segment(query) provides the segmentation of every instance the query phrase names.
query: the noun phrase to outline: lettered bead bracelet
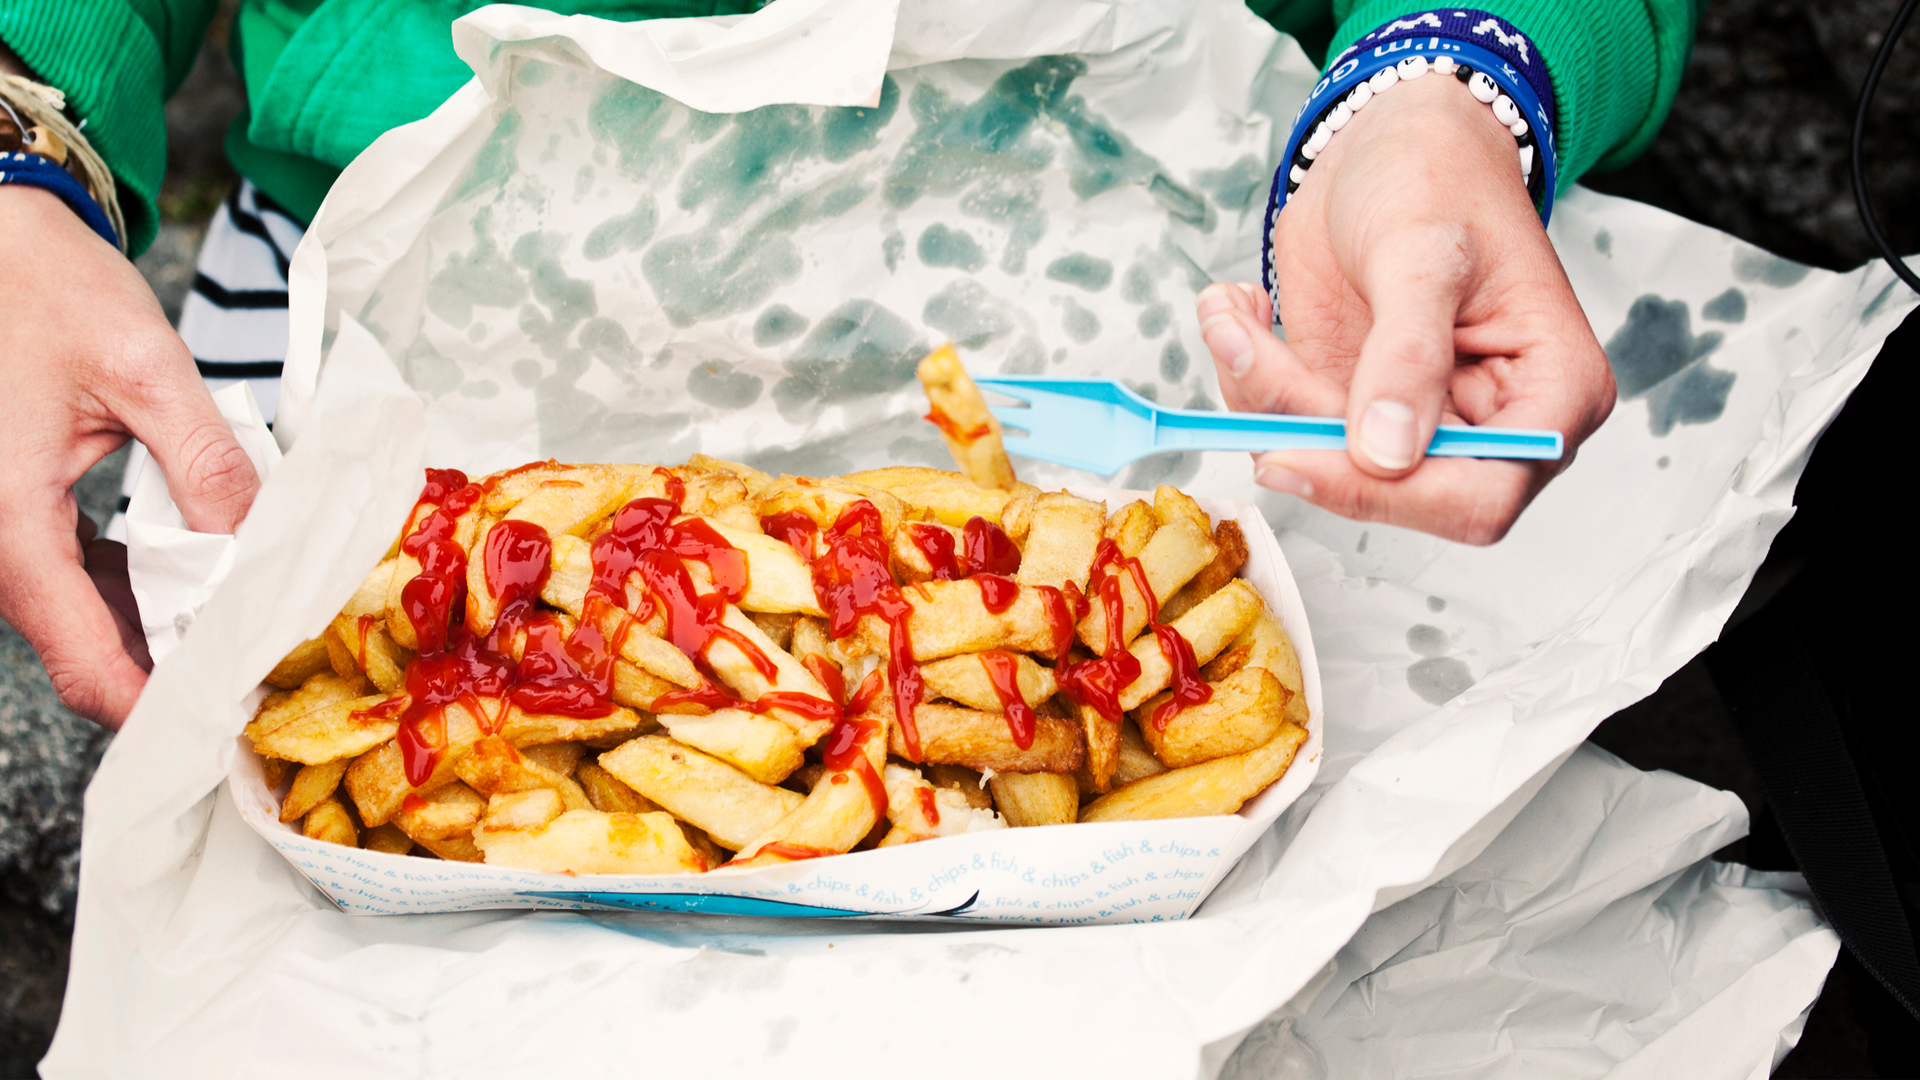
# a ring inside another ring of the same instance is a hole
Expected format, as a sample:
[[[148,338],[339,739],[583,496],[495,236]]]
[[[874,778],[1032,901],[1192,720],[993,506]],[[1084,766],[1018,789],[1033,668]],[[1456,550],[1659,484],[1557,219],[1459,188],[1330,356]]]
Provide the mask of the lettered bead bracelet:
[[[1477,101],[1490,106],[1494,117],[1516,137],[1523,181],[1532,195],[1537,140],[1531,137],[1532,128],[1524,117],[1518,104],[1485,72],[1459,62],[1451,55],[1441,55],[1430,61],[1422,56],[1413,56],[1383,67],[1352,88],[1344,97],[1337,100],[1319,116],[1306,140],[1299,143],[1288,171],[1285,194],[1290,197],[1305,178],[1314,161],[1329,144],[1333,135],[1341,130],[1376,97],[1402,82],[1412,81],[1431,73],[1458,78]]]
[[[1271,239],[1278,215],[1332,139],[1375,99],[1401,83],[1434,74],[1455,77],[1516,139],[1520,177],[1544,224],[1550,219],[1556,176],[1551,101],[1543,102],[1534,85],[1549,86],[1528,41],[1509,25],[1479,11],[1449,11],[1414,15],[1387,25],[1343,53],[1301,107],[1271,189],[1263,237],[1263,277],[1270,296],[1276,292]],[[1444,29],[1461,34],[1492,32],[1492,43],[1515,55],[1513,60],[1473,42],[1424,33],[1426,23],[1439,30]],[[1408,37],[1409,28],[1422,31],[1419,37]],[[1534,69],[1522,72],[1515,63]]]

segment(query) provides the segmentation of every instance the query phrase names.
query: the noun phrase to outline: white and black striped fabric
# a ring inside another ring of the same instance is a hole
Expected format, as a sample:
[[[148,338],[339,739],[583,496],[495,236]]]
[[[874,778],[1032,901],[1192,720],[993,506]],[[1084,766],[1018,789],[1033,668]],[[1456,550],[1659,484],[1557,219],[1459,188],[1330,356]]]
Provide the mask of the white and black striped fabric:
[[[275,417],[281,372],[288,345],[288,267],[305,227],[243,179],[212,219],[199,254],[192,288],[183,305],[178,328],[210,390],[219,390],[237,381],[247,381],[269,426]],[[137,442],[129,458],[117,510],[105,533],[109,539],[125,541],[124,513],[134,482],[148,454]]]

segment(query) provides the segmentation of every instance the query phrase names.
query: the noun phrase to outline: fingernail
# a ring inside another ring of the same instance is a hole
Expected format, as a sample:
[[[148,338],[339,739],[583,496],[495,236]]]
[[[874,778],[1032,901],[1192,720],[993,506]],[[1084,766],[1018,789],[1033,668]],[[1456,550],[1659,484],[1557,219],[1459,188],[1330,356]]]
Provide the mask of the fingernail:
[[[1231,375],[1239,378],[1250,368],[1253,357],[1252,340],[1230,315],[1219,313],[1201,324],[1201,334],[1213,356],[1226,367]]]
[[[1225,283],[1213,283],[1201,291],[1196,302],[1196,310],[1198,317],[1204,321],[1216,315],[1232,309],[1236,305],[1232,285]]]
[[[1311,498],[1313,491],[1312,485],[1305,476],[1279,465],[1262,465],[1257,470],[1255,479],[1258,484],[1269,489],[1305,499]]]
[[[1361,418],[1358,444],[1363,453],[1379,467],[1396,470],[1413,465],[1417,451],[1417,428],[1413,411],[1407,405],[1388,399],[1379,399],[1370,404]]]

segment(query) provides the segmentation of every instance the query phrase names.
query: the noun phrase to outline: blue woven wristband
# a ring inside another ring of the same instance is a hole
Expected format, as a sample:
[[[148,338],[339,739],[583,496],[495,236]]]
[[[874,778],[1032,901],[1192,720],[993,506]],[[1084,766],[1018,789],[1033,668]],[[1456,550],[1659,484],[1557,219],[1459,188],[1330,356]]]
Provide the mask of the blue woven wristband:
[[[1523,154],[1532,145],[1535,167],[1528,181],[1529,195],[1544,224],[1550,219],[1556,183],[1557,162],[1553,134],[1553,102],[1543,65],[1526,40],[1505,23],[1480,11],[1453,11],[1418,14],[1387,24],[1341,54],[1301,107],[1272,183],[1262,237],[1263,283],[1278,310],[1272,240],[1277,217],[1295,186],[1291,174],[1311,167],[1311,158],[1301,152],[1316,128],[1363,83],[1415,56],[1430,62],[1443,57],[1458,65],[1462,74],[1483,73],[1517,107],[1526,129],[1516,142]],[[1435,33],[1431,23],[1446,23],[1445,29],[1476,32],[1499,49],[1489,48],[1470,38],[1465,41]],[[1544,101],[1534,87],[1535,80],[1549,88]]]
[[[45,189],[64,200],[86,225],[117,249],[119,245],[117,236],[107,215],[82,184],[63,168],[46,158],[32,154],[17,152],[0,155],[0,185],[17,184]]]

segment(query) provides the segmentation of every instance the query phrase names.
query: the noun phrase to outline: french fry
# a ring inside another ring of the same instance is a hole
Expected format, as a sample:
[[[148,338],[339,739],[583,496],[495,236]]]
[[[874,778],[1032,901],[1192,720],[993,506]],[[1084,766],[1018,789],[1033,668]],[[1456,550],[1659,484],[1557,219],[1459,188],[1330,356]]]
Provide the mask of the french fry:
[[[892,555],[897,576],[904,582],[920,582],[932,579],[936,570],[922,543],[939,543],[939,536],[928,538],[930,534],[943,533],[951,540],[954,552],[964,550],[961,529],[934,522],[906,522],[892,536]]]
[[[1017,480],[1005,450],[1001,425],[988,409],[984,397],[963,368],[951,343],[941,346],[919,362],[917,373],[932,407],[928,416],[940,429],[959,470],[982,488],[1011,489]]]
[[[574,779],[581,785],[594,809],[609,812],[645,813],[663,810],[659,805],[639,794],[610,774],[596,762],[583,761],[576,768]]]
[[[1004,715],[947,705],[923,704],[913,712],[921,751],[917,757],[908,753],[904,736],[896,725],[889,746],[890,752],[915,763],[961,764],[970,768],[1030,772],[1073,772],[1084,759],[1084,747],[1073,723],[1044,716],[1036,717],[1036,728],[1031,745],[1022,749],[1015,741]]]
[[[714,471],[731,473],[742,481],[750,497],[756,495],[773,481],[772,477],[762,471],[740,463],[696,453],[690,457],[682,472]]]
[[[795,511],[805,514],[823,531],[831,527],[844,511],[854,503],[863,500],[872,503],[881,516],[883,532],[891,536],[907,516],[906,502],[891,493],[859,483],[839,480],[816,481],[803,478],[783,477],[766,487],[753,500],[755,520]]]
[[[334,639],[349,649],[349,657],[356,670],[363,672],[376,687],[387,694],[404,690],[406,665],[412,656],[411,651],[402,648],[395,642],[382,623],[372,615],[353,617],[341,615],[329,626]]]
[[[1200,601],[1211,595],[1236,576],[1249,557],[1250,551],[1243,532],[1237,522],[1230,519],[1219,522],[1214,528],[1213,539],[1216,552],[1215,558],[1174,595],[1165,599],[1162,605],[1162,621],[1170,621],[1184,614]]]
[[[266,788],[271,791],[277,791],[290,775],[302,766],[279,758],[263,756],[261,759],[263,781]]]
[[[1274,739],[1252,750],[1137,780],[1092,802],[1079,814],[1081,822],[1138,820],[1233,814],[1247,801],[1283,776],[1308,732],[1288,723]]]
[[[650,711],[657,700],[664,694],[681,688],[670,683],[637,666],[625,661],[616,661],[614,665],[611,698],[615,703],[635,710]]]
[[[503,515],[502,520],[523,520],[542,526],[550,537],[566,534],[578,536],[626,502],[634,479],[604,466],[579,466],[561,476],[547,479]]]
[[[794,730],[783,722],[739,709],[722,709],[703,715],[660,714],[659,720],[673,739],[709,754],[737,768],[755,780],[765,784],[777,785],[803,764],[803,747]]]
[[[1191,646],[1197,663],[1205,664],[1216,656],[1264,610],[1264,603],[1257,592],[1242,579],[1236,579],[1171,624]],[[1162,652],[1156,635],[1144,634],[1128,649],[1141,665],[1141,675],[1121,691],[1118,699],[1123,710],[1130,710],[1167,687],[1171,678],[1171,667]]]
[[[928,695],[947,699],[980,711],[1003,712],[1004,706],[979,654],[964,654],[926,663],[920,667]],[[1030,705],[1045,701],[1058,693],[1058,685],[1053,671],[1022,654],[1011,654],[1015,667],[1016,682],[1022,699]]]
[[[841,479],[886,491],[900,498],[913,510],[932,515],[932,520],[954,528],[964,527],[975,516],[1000,525],[1002,509],[1019,490],[1039,490],[1017,482],[1005,489],[977,484],[967,476],[949,471],[920,467],[896,466],[844,475]]]
[[[425,796],[407,799],[390,823],[415,841],[423,844],[468,836],[480,821],[488,806],[488,799],[463,783],[456,781]]]
[[[767,638],[778,648],[790,652],[792,629],[795,622],[799,616],[791,613],[783,614],[772,614],[756,611],[743,607],[742,609]]]
[[[388,701],[388,695],[380,694],[350,700],[312,711],[253,740],[254,748],[261,754],[309,765],[316,765],[356,756],[393,738],[398,728],[398,719],[380,719],[363,714]]]
[[[692,847],[676,821],[666,813],[628,814],[579,809],[568,811],[542,826],[522,829],[475,829],[474,844],[484,852],[486,863],[545,872],[575,874],[661,874],[701,872],[708,868],[707,859]]]
[[[584,809],[591,806],[584,791],[568,776],[547,768],[524,756],[508,741],[500,736],[489,736],[476,742],[472,749],[455,764],[455,771],[462,781],[481,794],[489,797],[535,790],[551,790],[560,798],[565,809]]]
[[[606,716],[589,718],[530,713],[517,706],[508,705],[499,733],[518,748],[565,741],[583,741],[653,729],[658,726],[656,721],[631,709],[616,706]]]
[[[1129,718],[1120,727],[1120,744],[1116,768],[1112,776],[1112,783],[1116,786],[1123,786],[1136,780],[1168,771],[1167,766],[1156,757],[1135,723]]]
[[[1047,603],[1038,589],[1021,588],[1009,607],[998,613],[988,610],[978,583],[968,580],[922,582],[902,589],[902,594],[912,608],[908,622],[914,657],[923,661],[993,649],[1031,653],[1053,660],[1054,641]],[[860,620],[858,631],[866,653],[886,654],[889,630],[885,622],[870,615]]]
[[[243,733],[257,745],[265,735],[312,712],[371,694],[376,690],[364,677],[356,675],[343,677],[327,672],[322,672],[311,677],[294,691],[268,695]]]
[[[586,744],[577,741],[531,745],[519,749],[525,759],[562,777],[571,777],[586,752]]]
[[[1042,494],[1036,499],[1026,537],[1020,568],[1014,576],[1021,585],[1061,587],[1071,581],[1084,592],[1107,517],[1103,505],[1062,491]]]
[[[408,855],[415,845],[414,841],[395,825],[390,823],[367,830],[361,839],[361,846],[365,850],[395,855]]]
[[[1212,561],[1216,553],[1209,531],[1183,518],[1177,518],[1156,529],[1137,558],[1155,598],[1171,595],[1202,568]],[[1124,609],[1123,640],[1132,641],[1148,624],[1150,613],[1131,572],[1120,571],[1116,579]],[[1098,655],[1105,655],[1108,645],[1106,605],[1094,602],[1077,629],[1081,642]]]
[[[417,840],[418,846],[430,852],[434,857],[448,861],[458,861],[474,863],[484,862],[484,854],[475,844],[470,834],[463,835],[437,840]]]
[[[729,543],[745,553],[748,566],[748,582],[739,606],[749,611],[764,613],[793,613],[824,616],[813,587],[811,567],[789,545],[758,530],[738,528],[708,517],[707,522]]]
[[[398,558],[389,557],[378,565],[367,577],[342,609],[341,614],[353,618],[363,615],[380,615],[384,613],[393,578],[399,567]]]
[[[401,552],[393,559],[394,566],[388,573],[388,586],[383,612],[364,612],[354,614],[378,614],[385,619],[389,633],[397,644],[408,650],[417,650],[419,646],[414,626],[407,614],[402,595],[406,585],[421,572],[421,565],[415,556]],[[464,550],[472,547],[473,537],[488,518],[480,500],[456,518],[453,541]],[[425,505],[416,507],[401,535],[402,543],[435,508]]]
[[[566,810],[562,797],[552,789],[536,788],[518,792],[496,794],[488,797],[484,814],[475,828],[476,833],[482,829],[494,832],[503,832],[541,828],[561,816]]]
[[[724,762],[662,736],[642,736],[600,756],[598,764],[615,778],[678,818],[706,831],[721,845],[736,851],[798,808],[806,797],[782,788],[762,784]]]
[[[1108,720],[1092,707],[1082,704],[1074,704],[1074,713],[1081,729],[1086,749],[1083,769],[1092,792],[1103,793],[1110,790],[1112,778],[1117,768],[1120,749],[1120,725]]]
[[[1177,520],[1187,520],[1204,530],[1212,531],[1212,520],[1193,498],[1171,486],[1162,484],[1156,487],[1154,495],[1154,510],[1163,527]]]
[[[1002,509],[1000,525],[1005,533],[1025,550],[1034,512],[1043,493],[1037,488],[1022,482]]]
[[[359,831],[347,809],[339,800],[330,796],[314,807],[306,816],[302,826],[302,834],[308,838],[351,847],[359,847]]]
[[[344,783],[363,822],[372,828],[391,820],[409,794],[428,795],[457,780],[455,768],[459,760],[484,734],[480,722],[464,703],[455,702],[444,709],[445,744],[431,774],[417,790],[407,780],[402,753],[396,741],[390,740],[359,756],[348,769]],[[492,703],[481,702],[482,711],[500,707],[496,698]]]
[[[544,462],[536,462],[487,476],[481,482],[486,491],[482,504],[484,512],[497,517],[506,513],[549,480],[564,478],[574,467],[551,460]]]
[[[1287,721],[1303,728],[1307,726],[1308,712],[1301,666],[1293,645],[1277,617],[1270,609],[1265,609],[1234,643],[1235,647],[1246,647],[1249,651],[1246,665],[1260,667],[1272,672],[1288,695],[1284,712]]]
[[[1079,811],[1079,790],[1073,776],[1059,773],[1031,773],[997,772],[987,781],[995,803],[1008,825],[1015,827],[1073,824]]]
[[[678,471],[685,485],[683,509],[686,513],[706,516],[718,513],[731,506],[742,503],[748,498],[748,489],[743,480],[732,472],[688,470],[683,469]]]
[[[281,822],[291,822],[303,817],[316,806],[333,795],[351,762],[350,759],[340,759],[322,764],[302,766],[294,777],[293,783],[281,806],[280,817]]]
[[[1110,516],[1104,527],[1105,537],[1114,541],[1122,556],[1127,558],[1138,557],[1161,524],[1151,505],[1143,501],[1135,500]]]
[[[880,821],[884,807],[878,805],[868,780],[879,781],[885,761],[890,712],[885,703],[890,695],[883,693],[878,699],[882,704],[863,715],[861,722],[870,724],[850,765],[843,769],[828,768],[799,807],[737,849],[737,857],[728,865],[767,865],[820,854],[843,853],[862,841]]]
[[[269,685],[284,690],[295,690],[314,675],[331,670],[328,651],[322,638],[314,638],[299,644],[268,673],[264,680]]]
[[[1282,713],[1288,694],[1269,670],[1249,665],[1220,683],[1212,684],[1212,696],[1207,702],[1182,709],[1162,726],[1154,721],[1157,710],[1172,700],[1171,690],[1155,696],[1133,711],[1133,719],[1156,757],[1171,768],[1180,768],[1247,751],[1270,742],[1287,722]]]

